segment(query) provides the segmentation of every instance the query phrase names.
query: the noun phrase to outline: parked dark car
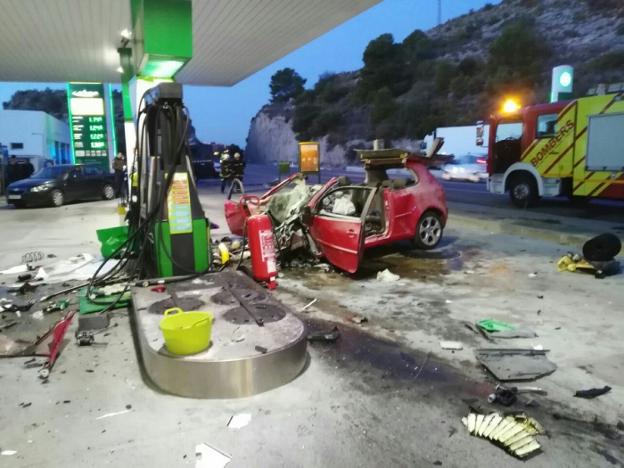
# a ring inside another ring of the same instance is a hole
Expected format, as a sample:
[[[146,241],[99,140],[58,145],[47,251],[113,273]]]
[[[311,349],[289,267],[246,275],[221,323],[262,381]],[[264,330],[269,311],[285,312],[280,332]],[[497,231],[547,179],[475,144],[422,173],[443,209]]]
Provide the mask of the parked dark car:
[[[98,165],[56,165],[58,166],[45,167],[34,173],[28,178],[11,183],[7,188],[7,203],[20,207],[42,205],[60,206],[67,202],[81,200],[105,199],[109,200],[114,197],[113,176],[104,172]]]

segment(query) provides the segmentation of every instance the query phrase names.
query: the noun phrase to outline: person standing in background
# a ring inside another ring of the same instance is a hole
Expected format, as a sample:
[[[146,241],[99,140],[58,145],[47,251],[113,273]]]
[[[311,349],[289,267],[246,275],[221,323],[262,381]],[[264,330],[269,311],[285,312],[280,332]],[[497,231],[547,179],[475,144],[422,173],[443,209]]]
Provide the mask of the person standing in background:
[[[114,159],[112,164],[112,168],[114,172],[114,182],[115,196],[120,197],[121,195],[125,177],[126,163],[125,156],[120,151]]]

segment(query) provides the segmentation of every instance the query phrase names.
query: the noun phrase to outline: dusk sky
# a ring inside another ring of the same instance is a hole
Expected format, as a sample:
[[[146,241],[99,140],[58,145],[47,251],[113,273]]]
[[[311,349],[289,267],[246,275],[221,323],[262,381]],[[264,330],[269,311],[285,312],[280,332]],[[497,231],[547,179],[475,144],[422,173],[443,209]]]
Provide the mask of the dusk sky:
[[[269,99],[269,83],[271,75],[277,70],[286,67],[292,67],[307,80],[306,87],[312,87],[320,75],[326,72],[340,72],[358,69],[362,66],[362,54],[369,41],[383,33],[392,33],[398,42],[416,29],[427,30],[437,24],[437,0],[386,0],[381,3],[295,51],[232,87],[215,87],[185,86],[185,103],[189,109],[199,138],[205,142],[235,143],[244,147],[250,120]],[[442,21],[467,13],[471,9],[479,9],[488,1],[484,0],[442,0]],[[51,83],[0,83],[0,102],[7,101],[16,90],[50,87],[62,89],[65,84]],[[490,0],[490,3],[499,3],[499,0]]]

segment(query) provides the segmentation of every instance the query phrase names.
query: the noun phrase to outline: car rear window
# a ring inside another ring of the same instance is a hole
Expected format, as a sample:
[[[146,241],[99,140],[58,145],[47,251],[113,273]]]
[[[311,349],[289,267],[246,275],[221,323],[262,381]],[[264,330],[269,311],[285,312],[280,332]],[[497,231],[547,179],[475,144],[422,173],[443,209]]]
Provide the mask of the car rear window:
[[[70,168],[66,166],[49,166],[41,169],[33,174],[30,178],[48,178],[50,179],[55,178],[69,171]]]
[[[409,169],[405,168],[398,168],[396,169],[388,169],[387,171],[388,179],[393,182],[397,186],[403,186],[412,185],[418,182],[417,176],[414,172]]]

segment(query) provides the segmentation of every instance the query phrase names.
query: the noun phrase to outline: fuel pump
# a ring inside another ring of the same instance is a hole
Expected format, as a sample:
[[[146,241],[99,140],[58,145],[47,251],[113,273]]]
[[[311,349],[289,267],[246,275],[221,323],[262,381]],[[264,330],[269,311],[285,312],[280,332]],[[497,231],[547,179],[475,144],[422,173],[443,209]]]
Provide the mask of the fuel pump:
[[[144,93],[141,102],[146,104],[139,112],[137,123],[138,138],[137,142],[138,153],[134,170],[133,194],[136,198],[131,205],[139,213],[130,213],[131,231],[142,230],[137,243],[144,252],[141,257],[146,275],[164,277],[207,272],[211,263],[209,223],[200,204],[187,141],[189,118],[182,99],[182,85],[175,83],[162,83]]]

